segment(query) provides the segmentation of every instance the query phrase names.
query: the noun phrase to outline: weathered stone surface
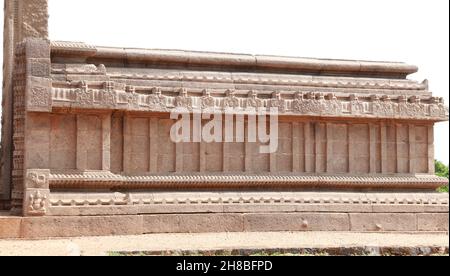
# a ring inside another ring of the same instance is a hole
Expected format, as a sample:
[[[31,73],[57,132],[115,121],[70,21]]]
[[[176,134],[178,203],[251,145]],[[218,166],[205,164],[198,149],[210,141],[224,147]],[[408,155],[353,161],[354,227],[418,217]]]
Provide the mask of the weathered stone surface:
[[[382,232],[385,231],[417,231],[417,218],[415,214],[388,213],[389,214],[350,214],[350,219],[351,231],[373,232],[378,231]]]
[[[91,216],[81,213],[73,217],[64,216],[44,217],[28,217],[22,218],[18,217],[0,216],[0,239],[13,239],[18,238],[29,239],[61,237],[125,235],[136,235],[154,233],[203,233],[212,232],[216,233],[237,232],[263,232],[286,231],[325,231],[376,232],[412,232],[416,233],[435,232],[448,232],[448,214],[378,214],[374,215],[368,214],[350,214],[325,212],[303,213],[289,213],[274,213],[262,214],[254,213],[232,214],[183,214],[125,215],[117,214],[112,216],[106,215]],[[417,215],[418,229],[414,228]],[[117,210],[126,211],[125,207]]]
[[[449,231],[449,216],[448,212],[446,213],[438,213],[432,214],[434,213],[422,214],[417,214],[417,223],[418,231]]]
[[[143,233],[142,224],[142,216],[94,216],[86,217],[53,217],[31,218],[24,219],[22,222],[22,237],[31,239],[35,238],[58,237],[96,236],[119,235],[134,235]]]
[[[201,214],[203,215],[195,214],[190,215],[188,214],[179,214],[175,215],[152,215],[144,216],[144,233],[192,233],[215,232],[241,232],[244,230],[243,223],[243,216],[238,214]]]
[[[449,181],[434,175],[434,123],[448,120],[448,109],[441,98],[432,97],[427,81],[420,83],[406,78],[419,68],[404,63],[337,60],[180,51],[98,47],[81,43],[47,41],[48,2],[44,0],[5,1],[5,52],[0,200],[7,199],[14,211],[28,217],[20,223],[22,237],[35,237],[180,232],[292,231],[430,231],[445,229],[448,198],[429,192]],[[272,112],[277,108],[277,149],[269,153],[257,150],[271,142],[253,139],[269,132],[254,128],[255,113]],[[169,116],[176,108],[190,112],[189,117],[197,118],[200,112],[207,113],[196,122],[190,122],[189,141],[177,142],[170,138],[177,121]],[[219,133],[207,141],[197,137],[200,132],[212,134]],[[326,190],[352,190],[356,193],[327,193]],[[11,224],[11,236],[16,236],[17,221]],[[226,112],[225,123],[215,121]],[[300,192],[311,188],[315,193]],[[364,193],[368,190],[382,193]]]
[[[248,214],[244,215],[244,229],[249,232],[268,231],[350,231],[350,224],[348,214],[313,213],[295,214],[287,214],[279,213],[277,214]]]
[[[11,218],[13,217],[2,217],[2,213],[0,213],[0,239],[11,239],[20,238],[21,236],[21,224],[22,218],[17,217]]]

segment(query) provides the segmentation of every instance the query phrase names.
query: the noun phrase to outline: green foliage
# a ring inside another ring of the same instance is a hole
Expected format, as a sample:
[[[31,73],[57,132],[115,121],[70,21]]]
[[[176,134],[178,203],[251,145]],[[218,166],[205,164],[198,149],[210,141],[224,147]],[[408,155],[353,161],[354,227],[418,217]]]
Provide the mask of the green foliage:
[[[437,175],[441,177],[449,178],[449,167],[445,165],[445,164],[441,162],[436,160],[435,162],[435,166],[436,174]]]
[[[436,160],[435,163],[435,167],[436,175],[449,179],[449,167],[445,165],[445,164],[441,162]],[[448,185],[438,189],[439,192],[448,193],[449,191],[449,187]]]
[[[448,186],[444,186],[438,189],[438,192],[445,193],[449,193],[449,186],[447,185]]]

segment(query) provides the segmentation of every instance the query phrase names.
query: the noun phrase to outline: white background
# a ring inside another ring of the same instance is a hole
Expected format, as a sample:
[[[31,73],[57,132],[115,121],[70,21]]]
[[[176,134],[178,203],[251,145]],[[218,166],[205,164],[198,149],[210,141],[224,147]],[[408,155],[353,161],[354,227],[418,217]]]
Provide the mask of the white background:
[[[449,104],[449,1],[445,0],[308,0],[287,1],[289,0],[146,0],[50,0],[50,39],[55,40],[81,41],[102,46],[117,46],[147,48],[162,48],[295,56],[343,59],[358,59],[388,61],[401,61],[420,66],[420,72],[409,77],[419,81],[428,78],[434,95],[444,97]],[[436,128],[436,158],[449,164],[449,123],[441,123]]]

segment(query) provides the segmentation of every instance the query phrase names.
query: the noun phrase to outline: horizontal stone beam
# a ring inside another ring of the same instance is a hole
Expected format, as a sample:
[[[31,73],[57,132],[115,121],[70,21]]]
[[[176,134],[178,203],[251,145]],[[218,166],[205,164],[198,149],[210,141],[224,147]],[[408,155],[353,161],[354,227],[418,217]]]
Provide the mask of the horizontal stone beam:
[[[239,54],[218,53],[172,50],[146,49],[134,49],[90,46],[82,43],[64,42],[52,42],[52,52],[56,57],[59,55],[65,57],[84,57],[92,59],[113,59],[131,62],[136,62],[170,64],[180,64],[194,66],[225,66],[239,68],[249,68],[257,70],[271,70],[294,71],[310,73],[333,74],[349,74],[383,77],[394,77],[403,78],[418,71],[416,66],[398,62],[384,62],[349,60],[337,60],[274,56]]]
[[[103,89],[91,89],[87,84],[83,84],[78,88],[52,88],[51,93],[51,100],[47,100],[49,92],[41,90],[37,93],[31,93],[28,109],[32,111],[37,111],[43,108],[32,104],[44,103],[51,105],[43,109],[60,108],[114,110],[152,112],[170,112],[177,108],[181,108],[189,110],[207,110],[211,112],[231,111],[238,113],[251,114],[257,111],[271,112],[271,108],[277,108],[278,115],[295,116],[318,116],[331,118],[335,117],[342,118],[372,118],[441,121],[447,121],[449,116],[448,109],[439,98],[430,98],[426,101],[422,101],[416,97],[408,98],[401,96],[394,100],[388,97],[380,98],[375,96],[363,99],[353,94],[349,95],[345,98],[337,98],[334,94],[312,93],[290,93],[288,98],[283,98],[280,93],[273,93],[272,98],[260,98],[255,91],[249,91],[247,96],[237,95],[236,91],[225,91],[226,97],[214,97],[205,91],[202,96],[194,96],[188,95],[188,90],[180,88],[179,96],[166,95],[157,88],[151,89],[150,94],[124,90],[116,90],[112,84]]]
[[[131,189],[179,189],[183,190],[190,189],[258,189],[300,189],[311,188],[324,190],[325,189],[383,189],[390,190],[394,189],[415,190],[434,190],[449,183],[447,179],[431,175],[415,176],[355,176],[333,175],[303,175],[281,174],[228,174],[224,175],[206,174],[198,174],[144,175],[138,175],[134,176],[114,174],[109,172],[83,172],[85,173],[50,174],[49,179],[50,189],[71,189],[100,188],[108,189],[112,188]]]

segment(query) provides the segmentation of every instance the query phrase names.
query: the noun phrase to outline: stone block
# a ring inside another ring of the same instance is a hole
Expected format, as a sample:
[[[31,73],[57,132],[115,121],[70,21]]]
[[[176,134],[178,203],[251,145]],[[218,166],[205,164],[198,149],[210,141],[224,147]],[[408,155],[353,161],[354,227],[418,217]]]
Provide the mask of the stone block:
[[[427,213],[425,214],[417,214],[417,223],[418,231],[449,231],[449,214],[447,213]]]
[[[136,206],[124,206],[118,205],[120,206],[93,206],[73,207],[67,206],[69,207],[51,207],[47,215],[50,216],[109,216],[132,215],[137,215],[139,214],[138,210],[140,209]]]
[[[417,222],[415,214],[386,213],[382,214],[350,214],[351,231],[369,232],[382,231],[416,231],[416,224]]]
[[[20,238],[21,230],[21,226],[22,218],[16,217],[1,217],[0,215],[0,239],[15,239]]]
[[[27,67],[27,71],[29,76],[37,77],[48,78],[50,77],[51,69],[51,62],[49,58],[41,58],[39,59],[28,59]]]
[[[349,218],[347,214],[338,214],[311,213],[293,214],[274,213],[272,214],[244,214],[244,228],[246,232],[255,232],[262,231],[260,232],[279,231],[349,231],[350,229]]]
[[[92,236],[126,235],[138,235],[143,233],[143,217],[135,215],[133,216],[103,216],[81,217],[48,217],[30,218],[24,219],[22,226],[22,236],[31,239],[53,237],[69,237]]]
[[[26,41],[26,58],[29,59],[50,59],[50,44],[48,40],[36,38],[27,38]],[[28,1],[30,0],[26,0],[24,1]]]
[[[178,214],[176,215],[152,215],[144,216],[144,233],[196,233],[219,232],[239,232],[243,231],[243,222],[242,215],[228,214],[205,214],[201,215],[197,214],[190,215]]]
[[[52,110],[52,106],[51,87],[52,87],[51,80],[48,78],[32,77],[28,77],[27,82],[26,99],[27,107],[27,111],[40,112],[48,112]]]

